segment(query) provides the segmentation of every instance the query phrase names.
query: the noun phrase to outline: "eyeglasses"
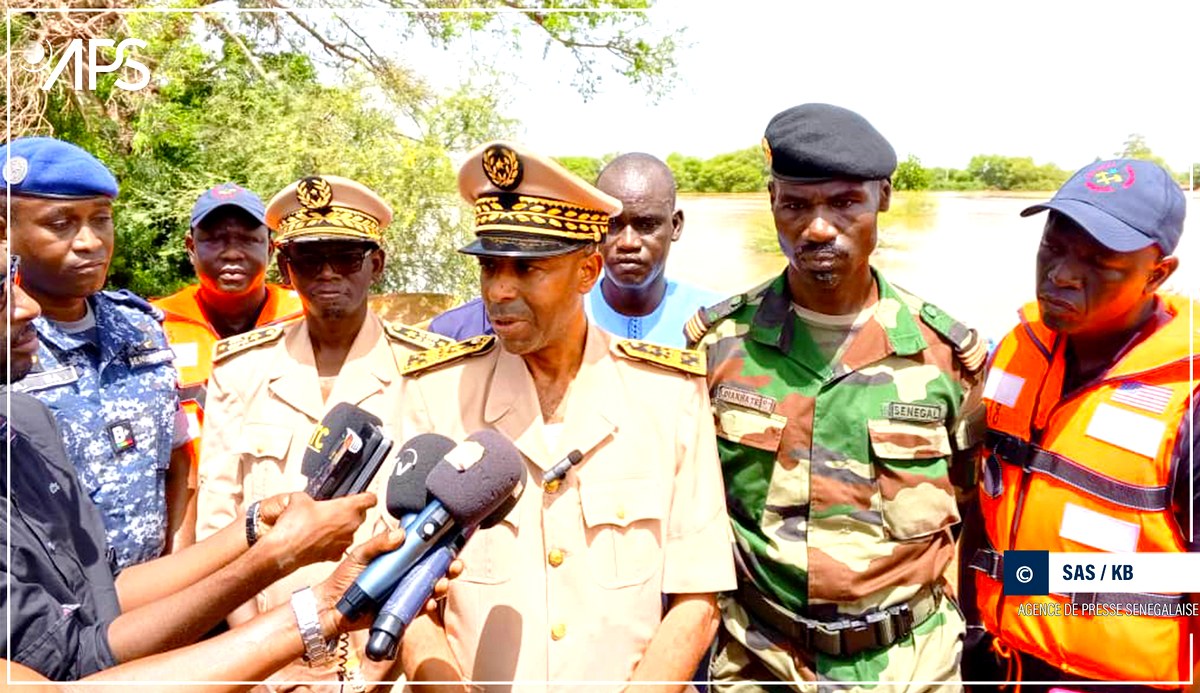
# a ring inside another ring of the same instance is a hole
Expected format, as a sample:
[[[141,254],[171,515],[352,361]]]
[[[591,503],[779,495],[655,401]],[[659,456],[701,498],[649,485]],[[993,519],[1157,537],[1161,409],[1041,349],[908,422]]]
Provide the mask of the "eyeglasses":
[[[360,271],[366,258],[375,250],[373,248],[361,250],[345,250],[332,253],[284,253],[283,256],[288,265],[297,273],[306,278],[313,278],[320,274],[326,264],[337,274],[344,276],[356,273]]]
[[[14,286],[21,286],[20,267],[20,260],[18,255],[9,255],[8,273],[0,285],[0,308],[6,308],[8,304],[8,300],[10,291],[9,287],[10,283]]]

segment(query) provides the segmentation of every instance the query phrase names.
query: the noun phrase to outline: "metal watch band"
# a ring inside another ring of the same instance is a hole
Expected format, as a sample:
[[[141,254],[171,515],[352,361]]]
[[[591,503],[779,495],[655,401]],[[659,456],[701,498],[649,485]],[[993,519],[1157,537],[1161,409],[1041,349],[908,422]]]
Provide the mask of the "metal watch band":
[[[245,533],[248,546],[252,547],[256,542],[258,538],[257,528],[259,520],[259,501],[255,501],[248,506],[245,515]]]
[[[296,618],[300,635],[305,648],[304,660],[311,666],[323,666],[328,663],[332,655],[332,650],[328,642],[322,635],[319,618],[316,598],[311,588],[306,587],[293,593],[291,600],[291,606]]]

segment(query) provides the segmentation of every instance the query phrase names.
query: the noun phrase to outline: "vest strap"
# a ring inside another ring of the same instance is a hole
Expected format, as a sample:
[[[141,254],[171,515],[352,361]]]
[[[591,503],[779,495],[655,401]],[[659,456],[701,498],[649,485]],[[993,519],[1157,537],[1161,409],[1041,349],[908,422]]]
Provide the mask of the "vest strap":
[[[201,409],[204,409],[206,400],[206,385],[203,383],[180,388],[178,393],[181,401],[195,401]]]
[[[1114,504],[1140,511],[1162,511],[1170,508],[1170,489],[1166,486],[1142,486],[1121,481],[1098,473],[1064,456],[1047,450],[1007,433],[989,430],[986,435],[986,445],[994,451],[1002,462],[1020,467],[1024,470],[1048,475],[1061,482]]]

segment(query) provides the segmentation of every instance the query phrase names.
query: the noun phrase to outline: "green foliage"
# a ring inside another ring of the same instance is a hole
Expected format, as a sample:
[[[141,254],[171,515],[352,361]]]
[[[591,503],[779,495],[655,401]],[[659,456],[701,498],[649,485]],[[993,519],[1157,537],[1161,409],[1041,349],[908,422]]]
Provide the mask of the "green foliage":
[[[1036,165],[1031,157],[1013,157],[998,155],[975,155],[969,162],[967,172],[982,184],[983,188],[998,190],[1054,190],[1061,186],[1071,174],[1052,164]]]
[[[675,176],[678,192],[736,193],[765,191],[769,173],[761,149],[756,146],[745,149],[717,155],[706,160],[674,153],[668,156],[666,162]]]
[[[596,181],[603,165],[601,159],[595,157],[581,156],[566,156],[564,157],[555,157],[556,161],[576,175],[588,182],[591,183]]]
[[[1127,138],[1122,147],[1122,150],[1116,153],[1116,156],[1123,158],[1129,158],[1150,161],[1159,165],[1168,171],[1172,171],[1163,158],[1156,155],[1152,152],[1143,135],[1136,133],[1131,133]]]
[[[183,246],[190,209],[198,195],[214,184],[232,180],[267,198],[297,178],[318,173],[347,176],[370,186],[392,206],[395,216],[386,233],[387,269],[376,291],[449,292],[463,298],[477,291],[475,263],[455,251],[470,238],[470,215],[458,199],[450,152],[462,152],[488,139],[511,136],[514,122],[500,115],[503,105],[496,71],[484,65],[465,83],[444,93],[434,92],[417,73],[396,58],[400,44],[422,32],[442,46],[469,32],[489,32],[500,42],[524,47],[540,36],[549,50],[566,51],[575,58],[579,91],[587,97],[605,71],[614,70],[656,95],[669,87],[674,75],[674,38],[653,36],[645,13],[604,10],[647,9],[653,0],[538,0],[523,4],[529,12],[419,12],[467,4],[437,0],[367,0],[355,6],[405,9],[389,15],[389,46],[372,45],[349,17],[323,13],[74,15],[47,13],[15,18],[13,45],[35,36],[57,51],[75,36],[136,37],[149,43],[137,56],[152,68],[152,84],[135,94],[113,89],[117,74],[102,74],[97,90],[74,92],[63,79],[45,94],[30,77],[12,85],[13,102],[23,107],[10,135],[52,134],[87,148],[113,169],[123,189],[115,208],[116,245],[109,283],[148,296],[161,296],[194,279]],[[470,6],[511,9],[516,4],[503,0],[483,0]],[[294,7],[325,5],[317,0],[300,0]],[[177,6],[198,7],[201,0],[181,0]]]
[[[930,187],[932,178],[930,171],[922,166],[919,158],[914,155],[909,155],[905,161],[899,163],[893,177],[893,187],[897,190],[925,190]]]

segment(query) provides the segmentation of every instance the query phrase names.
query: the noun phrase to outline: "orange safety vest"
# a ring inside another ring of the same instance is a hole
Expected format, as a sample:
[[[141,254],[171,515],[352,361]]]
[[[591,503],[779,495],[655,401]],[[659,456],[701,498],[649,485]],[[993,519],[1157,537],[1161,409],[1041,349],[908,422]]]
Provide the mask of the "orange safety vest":
[[[1187,649],[1188,620],[1185,616],[1105,615],[1044,616],[1017,612],[1022,604],[1050,604],[1050,609],[1079,614],[1107,614],[1103,604],[1136,604],[1178,611],[1186,595],[1130,594],[1053,594],[1046,596],[1003,596],[1003,550],[1046,550],[1052,552],[1185,552],[1187,546],[1172,510],[1173,455],[1180,426],[1190,406],[1191,307],[1185,298],[1159,294],[1170,319],[1128,351],[1103,377],[1062,399],[1066,338],[1042,325],[1036,302],[1022,309],[1021,322],[997,347],[984,390],[988,429],[979,498],[990,548],[972,558],[980,617],[987,630],[1008,646],[1036,657],[1068,673],[1098,680],[1145,681],[1185,681],[1191,672]]]
[[[193,435],[192,447],[193,459],[198,461],[199,446],[207,381],[211,372],[213,346],[220,338],[212,328],[200,307],[198,300],[199,284],[193,284],[176,293],[151,302],[166,313],[163,326],[170,344],[175,353],[175,364],[179,374],[179,389],[183,408],[188,417],[190,431]],[[302,304],[295,291],[267,283],[267,298],[254,327],[291,320],[302,316]]]

